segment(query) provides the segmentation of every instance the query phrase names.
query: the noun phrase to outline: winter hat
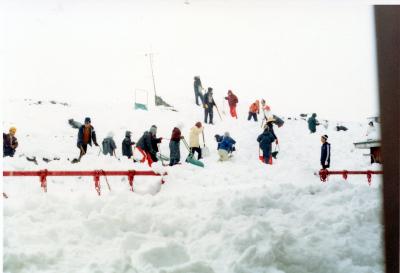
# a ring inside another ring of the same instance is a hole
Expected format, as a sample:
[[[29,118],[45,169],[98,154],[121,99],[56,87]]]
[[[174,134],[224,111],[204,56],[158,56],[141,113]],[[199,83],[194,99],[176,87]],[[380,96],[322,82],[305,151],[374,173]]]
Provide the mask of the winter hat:
[[[195,126],[199,128],[203,127],[202,126],[201,122],[196,122]]]
[[[228,95],[232,94],[234,93],[230,90],[228,90]]]
[[[126,137],[130,137],[131,135],[131,131],[126,131],[125,134]]]
[[[10,127],[9,131],[10,133],[14,133],[15,135],[16,131],[16,127]]]
[[[85,119],[85,123],[91,123],[91,121],[90,117],[86,117]]]
[[[312,117],[316,117],[317,115],[318,114],[314,113],[313,112]]]
[[[328,138],[328,136],[326,135],[322,135],[324,136],[320,136],[324,139],[327,140]]]
[[[156,125],[152,125],[149,131],[150,131],[151,134],[156,135],[157,131],[157,126]]]
[[[208,92],[212,92],[213,90],[213,88],[209,87],[208,88]]]

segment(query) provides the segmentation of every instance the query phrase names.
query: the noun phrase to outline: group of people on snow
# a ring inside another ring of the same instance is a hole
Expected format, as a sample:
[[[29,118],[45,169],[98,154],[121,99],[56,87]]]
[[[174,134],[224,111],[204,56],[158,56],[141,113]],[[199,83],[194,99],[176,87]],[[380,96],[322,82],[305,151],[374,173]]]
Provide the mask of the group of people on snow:
[[[249,106],[248,120],[258,121],[257,115],[261,112],[263,117],[262,124],[263,132],[256,138],[263,155],[259,157],[265,164],[272,164],[272,143],[279,144],[278,139],[274,131],[274,124],[282,127],[283,121],[278,117],[271,114],[271,109],[264,99],[261,99],[261,107],[258,99]],[[157,125],[152,125],[149,130],[144,132],[137,142],[131,140],[132,132],[128,131],[125,132],[125,137],[122,142],[122,155],[131,159],[134,155],[134,148],[142,155],[141,163],[147,162],[149,166],[163,158],[159,151],[159,145],[163,139],[162,137],[157,137]],[[209,87],[203,96],[202,91],[204,90],[199,76],[194,76],[194,85],[195,101],[197,105],[203,105],[204,109],[204,123],[213,124],[213,108],[217,107],[213,95],[213,88]],[[88,146],[99,146],[97,139],[95,130],[91,123],[90,117],[86,117],[83,124],[79,126],[77,141],[77,146],[79,150],[79,158],[74,160],[78,163],[87,152]],[[181,156],[180,151],[180,144],[181,140],[185,141],[181,131],[183,125],[179,124],[173,128],[169,142],[170,155],[169,160],[169,165],[173,166],[180,163]],[[217,143],[217,149],[220,161],[226,161],[232,156],[232,152],[236,150],[235,146],[236,142],[231,136],[228,131],[221,135],[215,135],[215,139]],[[204,129],[201,122],[196,122],[190,130],[188,147],[190,155],[194,157],[197,153],[197,160],[202,159],[203,156],[200,144],[200,135],[202,135],[204,140]],[[16,127],[11,127],[8,134],[3,133],[3,157],[8,156],[13,156],[18,145],[15,135],[16,131]],[[321,138],[322,145],[321,150],[321,165],[323,169],[328,168],[330,164],[330,144],[327,142],[328,136],[324,134]],[[102,151],[104,155],[116,156],[117,145],[113,139],[114,135],[111,131],[102,142]],[[234,118],[238,119],[236,108],[239,101],[237,96],[229,89],[227,95],[224,99],[228,101],[230,111],[230,115]],[[320,124],[316,119],[316,115],[314,112],[308,120],[308,127],[311,133],[316,133],[316,126]],[[136,162],[136,158],[132,159]]]

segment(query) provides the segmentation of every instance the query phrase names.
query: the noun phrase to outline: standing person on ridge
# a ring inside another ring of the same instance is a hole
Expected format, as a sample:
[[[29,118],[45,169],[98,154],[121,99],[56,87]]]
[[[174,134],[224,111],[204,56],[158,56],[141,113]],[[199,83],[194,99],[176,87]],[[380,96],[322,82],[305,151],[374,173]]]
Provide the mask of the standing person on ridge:
[[[330,163],[331,147],[330,143],[327,142],[328,137],[327,135],[323,135],[322,137],[321,135],[321,140],[322,144],[321,149],[321,156],[320,161],[321,165],[324,170],[330,167]]]
[[[207,92],[204,97],[204,104],[205,116],[204,120],[207,125],[207,120],[209,116],[209,124],[213,124],[213,108],[216,104],[213,98],[213,89],[210,87],[209,87]]]
[[[272,147],[271,149],[272,143],[275,139],[274,135],[270,132],[270,130],[268,126],[266,126],[264,132],[260,135],[258,136],[257,141],[259,142],[259,146],[263,153],[263,162],[266,164],[272,164],[272,157],[271,153]]]
[[[194,79],[194,86],[195,100],[197,105],[200,105],[198,101],[198,98],[200,98],[202,105],[203,103],[203,95],[201,91],[205,89],[202,87],[202,84],[199,76],[195,76]]]
[[[248,120],[251,120],[252,117],[257,123],[257,114],[259,114],[259,100],[256,100],[255,102],[250,105],[249,111]]]
[[[315,113],[314,112],[310,118],[309,118],[307,122],[308,122],[308,127],[310,131],[310,133],[315,133],[316,131],[316,126],[319,125],[318,121],[316,119],[317,114]]]
[[[123,156],[127,156],[129,159],[133,156],[133,152],[132,147],[135,143],[135,142],[131,140],[131,133],[130,131],[126,131],[124,140],[122,142],[122,154]]]
[[[7,134],[3,133],[3,157],[7,157],[8,156],[13,157],[18,146],[18,142],[16,137],[15,136],[16,132],[16,128],[15,127],[11,127],[9,130],[9,134]]]
[[[83,125],[79,128],[78,135],[77,146],[80,150],[80,155],[78,159],[76,160],[79,162],[82,156],[86,154],[87,150],[87,145],[93,146],[92,145],[92,140],[95,146],[99,146],[96,139],[96,134],[94,128],[91,124],[91,120],[90,117],[86,117]]]
[[[231,116],[237,119],[236,106],[238,102],[238,99],[236,95],[235,96],[231,90],[228,91],[228,96],[224,98],[226,99],[224,100],[228,100],[228,104],[230,108],[230,112]]]
[[[180,124],[173,128],[173,129],[169,145],[170,151],[170,161],[169,166],[173,166],[179,163],[180,161],[180,141],[183,137],[181,134],[181,130],[183,126],[181,122]]]
[[[199,137],[202,132],[203,132],[203,128],[201,122],[197,122],[194,127],[191,128],[189,136],[189,142],[190,152],[194,157],[194,152],[197,152],[198,156],[198,160],[202,158],[202,154],[200,144]]]

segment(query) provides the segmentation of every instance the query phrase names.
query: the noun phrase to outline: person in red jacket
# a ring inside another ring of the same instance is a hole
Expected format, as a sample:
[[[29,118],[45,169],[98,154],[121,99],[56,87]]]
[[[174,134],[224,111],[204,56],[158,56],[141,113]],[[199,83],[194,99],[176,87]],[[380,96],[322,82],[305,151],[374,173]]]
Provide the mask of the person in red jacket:
[[[224,98],[229,101],[228,102],[230,108],[230,112],[231,116],[237,119],[236,106],[237,102],[238,104],[238,99],[236,95],[235,96],[231,90],[228,91],[228,96]]]
[[[180,141],[183,137],[181,134],[181,129],[183,125],[182,124],[178,124],[175,128],[174,126],[172,133],[169,145],[170,151],[170,161],[169,166],[172,166],[178,164],[180,160]]]
[[[255,102],[250,105],[249,110],[248,120],[251,120],[252,117],[257,123],[257,116],[259,113],[259,108],[260,108],[259,104],[259,100],[256,100]]]

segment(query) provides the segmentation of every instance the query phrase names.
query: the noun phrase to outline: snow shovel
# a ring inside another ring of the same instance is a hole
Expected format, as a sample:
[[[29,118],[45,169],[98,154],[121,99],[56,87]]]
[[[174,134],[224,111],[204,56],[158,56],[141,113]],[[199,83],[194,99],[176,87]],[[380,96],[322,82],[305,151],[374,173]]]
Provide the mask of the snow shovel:
[[[203,143],[203,148],[201,148],[202,152],[202,156],[205,157],[209,156],[210,152],[208,147],[205,144],[204,130],[202,131]]]
[[[216,109],[219,116],[222,122],[222,117],[216,104],[215,105]]]
[[[275,147],[274,153],[273,151],[271,154],[274,159],[276,159],[277,155],[278,154],[280,149],[279,145],[278,143]]]
[[[185,139],[183,138],[182,140],[186,147],[189,152],[189,154],[187,158],[186,157],[186,162],[187,162],[194,165],[201,167],[205,168],[204,167],[204,163],[200,161],[193,158],[193,154],[190,151],[190,149]]]

